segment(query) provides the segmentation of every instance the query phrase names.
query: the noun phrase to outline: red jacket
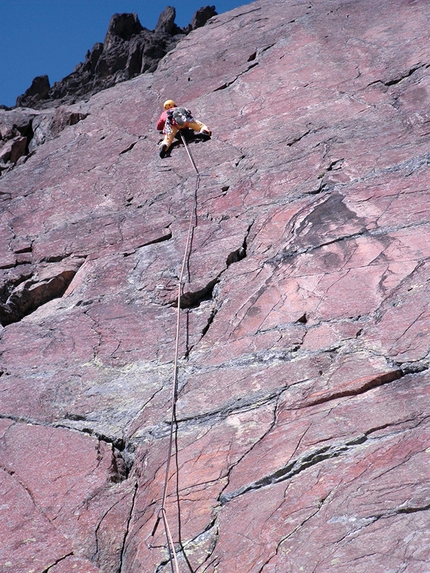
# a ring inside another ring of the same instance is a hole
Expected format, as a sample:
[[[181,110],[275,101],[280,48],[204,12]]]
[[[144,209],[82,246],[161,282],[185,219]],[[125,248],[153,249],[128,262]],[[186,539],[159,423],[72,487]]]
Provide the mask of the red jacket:
[[[168,111],[170,111],[175,108],[171,108],[168,110],[164,110],[160,116],[157,123],[157,130],[162,131],[164,128],[167,117]]]

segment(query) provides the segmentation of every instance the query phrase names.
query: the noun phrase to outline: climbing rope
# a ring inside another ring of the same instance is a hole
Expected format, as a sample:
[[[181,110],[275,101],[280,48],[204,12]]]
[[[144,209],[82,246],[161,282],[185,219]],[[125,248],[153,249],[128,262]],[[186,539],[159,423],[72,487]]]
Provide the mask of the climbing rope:
[[[184,274],[190,254],[190,248],[191,240],[196,220],[196,210],[197,194],[200,182],[200,174],[189,149],[185,139],[179,130],[179,133],[193,168],[196,174],[196,182],[194,194],[194,206],[191,210],[185,249],[178,281],[177,312],[176,319],[176,329],[173,374],[171,397],[171,414],[169,440],[161,507],[158,516],[157,521],[152,533],[153,536],[160,520],[160,515],[163,522],[170,560],[172,573],[180,573],[177,552],[175,548],[168,520],[166,505],[168,493],[168,485],[170,474],[170,469],[175,438],[175,429],[177,425],[176,409],[178,394],[179,347],[180,329],[180,320],[181,300],[183,293]],[[180,524],[180,512],[178,507],[178,521]],[[177,448],[175,448],[175,457],[178,453]],[[176,470],[178,473],[178,463]]]

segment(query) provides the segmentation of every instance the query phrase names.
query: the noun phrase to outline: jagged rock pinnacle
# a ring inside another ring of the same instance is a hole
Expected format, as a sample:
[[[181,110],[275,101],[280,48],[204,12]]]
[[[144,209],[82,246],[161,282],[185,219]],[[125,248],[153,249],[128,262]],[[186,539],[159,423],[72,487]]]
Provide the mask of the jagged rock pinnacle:
[[[70,104],[147,71],[154,71],[162,58],[175,47],[178,41],[191,31],[206,24],[208,20],[216,14],[215,6],[206,6],[196,11],[190,24],[184,28],[179,28],[175,23],[176,9],[169,6],[160,14],[155,30],[151,31],[142,26],[136,14],[113,14],[103,43],[96,43],[86,55],[84,62],[77,65],[74,71],[51,87],[47,76],[36,77],[28,90],[17,98],[16,107],[29,107],[37,109],[45,109],[53,105]]]

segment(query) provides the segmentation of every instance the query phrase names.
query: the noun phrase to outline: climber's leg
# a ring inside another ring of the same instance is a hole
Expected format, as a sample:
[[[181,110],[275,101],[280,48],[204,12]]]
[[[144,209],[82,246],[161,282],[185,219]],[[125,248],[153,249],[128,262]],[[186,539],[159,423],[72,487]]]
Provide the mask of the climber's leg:
[[[171,145],[174,139],[177,132],[178,132],[178,128],[174,126],[168,126],[168,130],[167,128],[165,133],[164,138],[159,147],[159,152],[161,158],[165,157],[166,153]]]

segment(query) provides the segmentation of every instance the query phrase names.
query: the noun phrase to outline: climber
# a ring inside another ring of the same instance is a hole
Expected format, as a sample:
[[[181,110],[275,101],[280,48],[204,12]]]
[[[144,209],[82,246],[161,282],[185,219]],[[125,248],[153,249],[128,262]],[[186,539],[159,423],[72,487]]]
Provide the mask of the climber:
[[[179,130],[191,129],[208,138],[212,135],[208,127],[201,122],[193,118],[190,110],[182,107],[177,107],[173,100],[166,100],[163,105],[164,110],[160,116],[157,125],[157,130],[162,131],[164,138],[159,147],[159,154],[161,158],[164,158],[174,139]]]

